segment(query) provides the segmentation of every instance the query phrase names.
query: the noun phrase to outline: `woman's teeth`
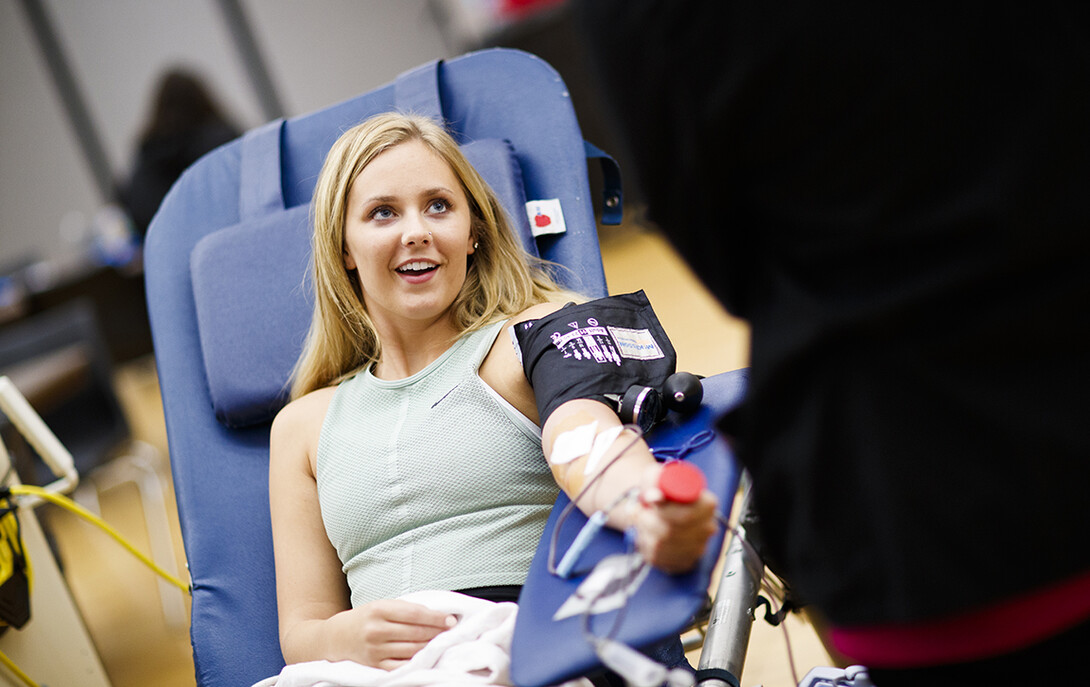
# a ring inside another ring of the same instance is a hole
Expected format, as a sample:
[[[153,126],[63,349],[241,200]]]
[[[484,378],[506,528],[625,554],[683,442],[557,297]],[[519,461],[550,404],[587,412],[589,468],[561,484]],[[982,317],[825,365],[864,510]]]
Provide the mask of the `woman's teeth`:
[[[424,272],[429,271],[438,267],[434,263],[426,262],[412,262],[397,268],[397,271],[402,273],[417,272]]]

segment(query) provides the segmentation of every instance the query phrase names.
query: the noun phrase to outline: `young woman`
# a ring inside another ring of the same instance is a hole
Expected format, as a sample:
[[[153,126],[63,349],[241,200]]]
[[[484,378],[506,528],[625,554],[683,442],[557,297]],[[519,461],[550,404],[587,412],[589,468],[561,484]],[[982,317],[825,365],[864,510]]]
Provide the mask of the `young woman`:
[[[494,195],[440,125],[423,118],[386,113],[345,132],[331,150],[319,177],[313,202],[315,310],[310,334],[294,375],[293,401],[280,412],[272,427],[270,489],[282,651],[287,662],[347,659],[388,670],[403,664],[454,620],[396,597],[426,588],[461,591],[488,598],[511,598],[523,582],[558,486],[574,497],[595,474],[585,475],[586,455],[554,466],[546,460],[558,435],[596,423],[599,432],[621,425],[612,408],[591,399],[570,400],[551,413],[540,431],[534,395],[506,328],[516,322],[543,317],[573,299],[521,250]],[[652,563],[670,572],[692,568],[715,527],[715,498],[707,492],[689,506],[657,503],[653,487],[660,468],[642,441],[623,430],[600,465],[621,454],[578,502],[587,513],[603,508],[634,487],[652,504],[611,511],[610,525],[637,528],[639,549]]]

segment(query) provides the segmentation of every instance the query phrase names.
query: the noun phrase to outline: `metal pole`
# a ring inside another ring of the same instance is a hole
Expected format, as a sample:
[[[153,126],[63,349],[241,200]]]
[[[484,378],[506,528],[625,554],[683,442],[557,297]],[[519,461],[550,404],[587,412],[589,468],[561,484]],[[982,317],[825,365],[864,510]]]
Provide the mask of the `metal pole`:
[[[698,675],[703,671],[726,671],[734,680],[733,686],[729,681],[713,676],[700,680],[701,687],[737,687],[740,681],[750,637],[764,566],[751,547],[744,544],[745,529],[740,524],[724,558],[721,577],[712,609],[698,666]],[[745,522],[750,505],[748,477],[744,476],[744,492],[740,508],[741,517],[738,522]]]
[[[38,44],[42,52],[69,119],[103,200],[108,203],[117,199],[117,192],[109,162],[87,107],[45,7],[40,0],[22,0],[22,4]]]
[[[255,89],[266,120],[270,121],[284,116],[284,110],[277,92],[258,47],[256,39],[239,0],[218,0],[218,4],[223,14],[230,32]]]

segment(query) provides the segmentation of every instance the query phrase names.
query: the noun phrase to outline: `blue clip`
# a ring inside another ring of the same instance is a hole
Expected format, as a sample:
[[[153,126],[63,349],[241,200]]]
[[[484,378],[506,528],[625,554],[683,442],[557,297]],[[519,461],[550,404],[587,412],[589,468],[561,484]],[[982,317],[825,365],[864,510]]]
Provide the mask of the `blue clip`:
[[[607,512],[599,510],[592,514],[566,552],[557,566],[556,573],[561,578],[569,578],[577,561],[579,557],[589,544],[590,540],[599,532],[606,522]]]

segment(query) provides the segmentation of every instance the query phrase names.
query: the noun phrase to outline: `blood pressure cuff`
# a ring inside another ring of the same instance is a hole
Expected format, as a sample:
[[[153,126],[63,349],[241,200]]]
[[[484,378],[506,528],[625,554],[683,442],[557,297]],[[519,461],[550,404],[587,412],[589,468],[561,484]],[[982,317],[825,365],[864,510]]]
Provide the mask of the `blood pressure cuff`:
[[[532,386],[542,425],[552,412],[566,401],[582,398],[598,400],[616,409],[616,401],[633,385],[661,388],[666,378],[675,372],[676,354],[643,291],[608,297],[580,304],[569,304],[543,318],[517,323],[512,330],[525,373]]]

